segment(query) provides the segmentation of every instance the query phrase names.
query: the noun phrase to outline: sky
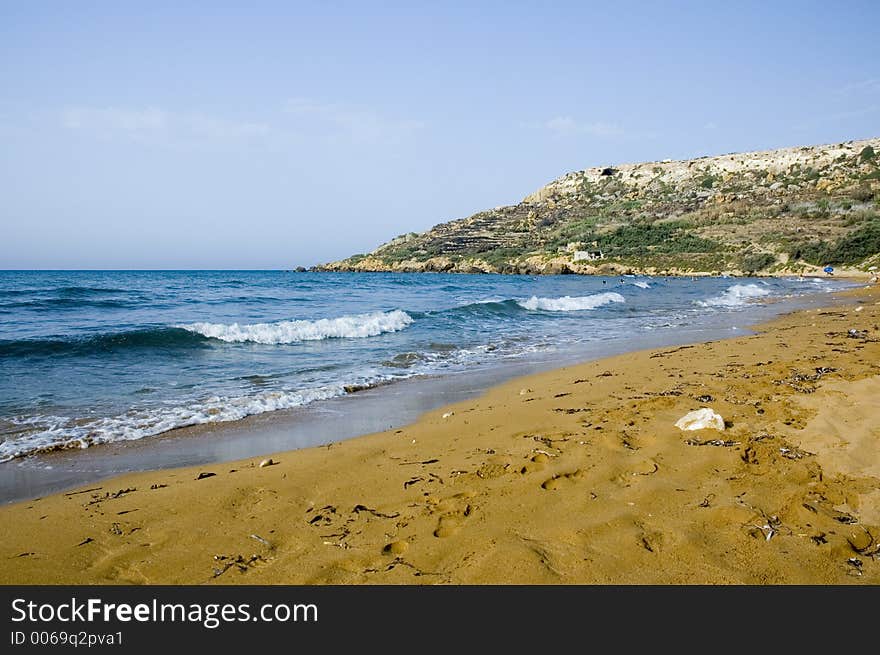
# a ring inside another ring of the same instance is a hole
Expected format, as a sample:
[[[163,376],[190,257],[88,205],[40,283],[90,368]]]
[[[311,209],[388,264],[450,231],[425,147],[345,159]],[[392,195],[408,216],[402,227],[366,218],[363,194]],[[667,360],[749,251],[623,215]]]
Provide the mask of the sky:
[[[290,269],[366,252],[399,234],[423,229],[491,207],[512,204],[566,172],[595,166],[880,137],[880,3],[874,2],[385,2],[19,2],[0,0],[0,269]]]

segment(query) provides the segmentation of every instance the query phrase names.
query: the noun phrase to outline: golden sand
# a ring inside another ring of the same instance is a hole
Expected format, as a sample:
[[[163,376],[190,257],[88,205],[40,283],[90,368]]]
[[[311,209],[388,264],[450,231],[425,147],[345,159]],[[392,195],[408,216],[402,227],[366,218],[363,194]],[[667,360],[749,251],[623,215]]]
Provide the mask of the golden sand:
[[[469,583],[880,583],[880,292],[860,289],[857,304],[796,313],[762,326],[754,336],[625,355],[514,380],[475,399],[429,413],[412,426],[316,448],[273,455],[274,463],[260,467],[261,459],[123,476],[71,492],[0,508],[0,583],[243,583],[252,584]],[[724,417],[728,429],[682,432],[673,425],[686,412],[708,406]]]

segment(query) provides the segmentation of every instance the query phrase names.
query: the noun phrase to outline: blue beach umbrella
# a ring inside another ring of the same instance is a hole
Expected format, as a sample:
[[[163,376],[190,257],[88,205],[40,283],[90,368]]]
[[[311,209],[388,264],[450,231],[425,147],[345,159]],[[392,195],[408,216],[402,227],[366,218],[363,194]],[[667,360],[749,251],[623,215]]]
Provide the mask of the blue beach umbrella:
[[[824,272],[829,274],[833,273],[834,269],[833,267],[829,265],[824,268]]]

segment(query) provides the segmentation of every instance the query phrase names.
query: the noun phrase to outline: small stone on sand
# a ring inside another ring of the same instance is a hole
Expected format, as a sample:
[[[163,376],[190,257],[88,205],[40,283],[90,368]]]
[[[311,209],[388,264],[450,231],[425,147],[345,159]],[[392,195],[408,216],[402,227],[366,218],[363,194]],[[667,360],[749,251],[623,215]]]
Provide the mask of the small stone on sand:
[[[873,538],[869,532],[864,528],[859,526],[854,528],[847,537],[847,540],[851,546],[855,551],[860,553],[868,549],[873,543]]]
[[[389,543],[385,546],[383,550],[384,552],[396,555],[400,555],[406,552],[409,546],[408,542],[404,540],[400,540]]]

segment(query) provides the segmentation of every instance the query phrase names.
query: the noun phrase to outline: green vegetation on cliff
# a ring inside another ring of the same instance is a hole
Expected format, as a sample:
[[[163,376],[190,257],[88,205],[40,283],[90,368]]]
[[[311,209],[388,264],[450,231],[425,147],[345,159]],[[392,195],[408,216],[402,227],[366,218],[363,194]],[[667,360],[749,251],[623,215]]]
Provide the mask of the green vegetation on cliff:
[[[524,202],[477,213],[470,217],[440,224],[425,232],[402,235],[371,252],[322,266],[319,270],[389,270],[530,273],[613,273],[627,271],[653,273],[748,273],[771,274],[809,272],[827,264],[865,270],[879,262],[880,239],[880,138],[865,141],[709,157],[685,161],[668,161],[594,168],[567,174],[525,198]]]

